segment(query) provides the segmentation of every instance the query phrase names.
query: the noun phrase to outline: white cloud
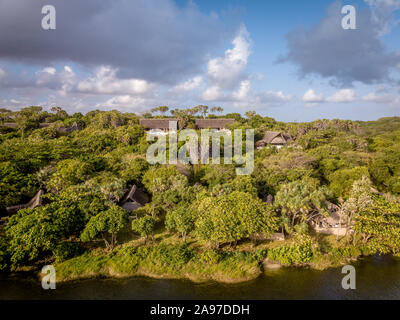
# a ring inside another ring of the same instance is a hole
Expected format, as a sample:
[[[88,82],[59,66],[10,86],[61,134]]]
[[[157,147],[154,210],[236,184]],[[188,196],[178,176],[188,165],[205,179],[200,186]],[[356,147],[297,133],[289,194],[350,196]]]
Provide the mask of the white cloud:
[[[316,94],[314,90],[313,89],[309,89],[304,95],[302,99],[303,102],[310,103],[319,103],[324,101],[323,94]]]
[[[77,81],[77,78],[75,74],[69,66],[64,66],[63,70],[59,72],[53,67],[47,67],[43,69],[38,71],[35,73],[37,77],[35,83],[36,86],[42,88],[47,88],[57,90],[60,94],[65,96],[75,85]]]
[[[131,94],[144,94],[148,92],[152,87],[147,81],[139,79],[118,79],[116,75],[117,70],[106,66],[102,66],[98,68],[93,77],[91,77],[78,83],[77,87],[77,91],[85,93],[98,94],[122,95]]]
[[[202,93],[201,98],[206,101],[211,101],[218,100],[223,98],[223,94],[219,86],[212,86],[207,89]]]
[[[400,98],[398,95],[387,93],[389,94],[385,94],[377,95],[374,93],[370,93],[367,95],[362,97],[362,100],[367,102],[381,104],[385,104],[391,107],[400,107]]]
[[[55,75],[56,73],[56,69],[53,67],[46,67],[43,69],[38,71],[37,74],[44,73],[50,74],[51,75]]]
[[[202,84],[203,80],[202,76],[197,76],[193,78],[188,80],[187,81],[176,86],[172,88],[172,91],[180,92],[184,92],[191,91],[197,88]]]
[[[255,93],[250,90],[250,94],[247,94],[247,97],[242,99],[236,99],[233,103],[234,106],[241,109],[248,110],[250,108],[254,109],[258,109],[270,107],[277,106],[284,104],[292,99],[292,95],[286,95],[281,91],[267,91],[259,93]]]
[[[233,98],[237,99],[238,100],[242,100],[246,98],[251,89],[251,84],[250,80],[243,80],[240,84],[239,89],[233,93]]]
[[[327,102],[340,103],[349,103],[354,101],[356,96],[356,94],[354,90],[352,89],[343,89],[338,91],[331,96],[327,98],[326,99]]]
[[[291,100],[292,99],[292,95],[288,94],[289,95],[285,95],[282,91],[273,92],[275,91],[267,91],[262,95],[263,97],[263,101],[272,103],[273,102],[287,102]]]
[[[389,103],[393,101],[393,95],[389,94],[376,95],[375,93],[370,93],[367,95],[362,97],[362,100],[367,102],[382,103]]]
[[[116,96],[103,102],[96,105],[97,108],[113,109],[117,109],[127,111],[143,111],[146,106],[146,99],[141,97],[135,97],[128,95],[119,95],[121,96]],[[129,109],[131,110],[126,110]]]
[[[0,78],[4,77],[6,73],[1,67],[0,70]]]
[[[250,47],[251,45],[251,41],[250,36],[245,26],[242,25],[238,34],[232,42],[233,48],[225,51],[224,57],[219,57],[212,59],[208,62],[208,75],[214,84],[224,88],[230,88],[236,85],[238,80],[242,77],[248,62],[248,58],[251,53]]]

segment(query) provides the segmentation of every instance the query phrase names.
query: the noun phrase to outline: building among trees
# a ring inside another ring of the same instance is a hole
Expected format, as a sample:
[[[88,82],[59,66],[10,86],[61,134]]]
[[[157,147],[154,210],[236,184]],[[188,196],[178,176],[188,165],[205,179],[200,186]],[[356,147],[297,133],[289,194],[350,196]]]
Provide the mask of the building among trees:
[[[267,131],[266,133],[265,131],[264,137],[256,143],[256,147],[257,149],[261,149],[267,146],[268,145],[272,145],[278,147],[276,148],[280,148],[285,145],[289,142],[293,140],[291,136],[289,134],[280,132],[271,131]]]
[[[42,205],[43,201],[42,197],[44,194],[44,190],[40,189],[36,194],[28,203],[12,206],[6,208],[7,213],[10,215],[17,213],[19,210],[24,209],[30,208],[33,209]]]
[[[120,206],[124,209],[131,212],[139,208],[144,206],[145,204],[149,202],[149,197],[148,195],[137,188],[134,184],[131,189],[127,192],[120,202]]]

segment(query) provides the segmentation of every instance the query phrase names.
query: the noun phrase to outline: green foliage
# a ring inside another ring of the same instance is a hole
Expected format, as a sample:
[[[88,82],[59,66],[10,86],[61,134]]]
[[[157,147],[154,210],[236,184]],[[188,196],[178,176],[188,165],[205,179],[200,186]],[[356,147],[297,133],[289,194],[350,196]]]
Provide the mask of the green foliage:
[[[327,214],[326,201],[330,195],[329,190],[325,187],[317,187],[308,181],[304,180],[302,181],[296,181],[283,185],[278,193],[276,194],[274,206],[280,209],[281,213],[291,219],[291,227],[294,227],[296,220],[300,222],[308,222],[311,214],[319,212]]]
[[[195,230],[199,239],[212,242],[217,245],[228,242],[231,242],[261,234],[269,235],[277,229],[277,219],[274,215],[272,208],[261,201],[260,199],[254,198],[249,194],[243,192],[235,191],[227,195],[223,195],[219,197],[209,197],[202,200],[198,205],[198,213],[195,222]]]
[[[127,161],[124,163],[124,167],[121,171],[121,177],[129,184],[134,184],[138,186],[142,186],[143,184],[142,183],[143,177],[146,172],[149,168],[149,165],[145,158],[135,158],[134,159]]]
[[[69,159],[61,161],[57,164],[56,172],[52,176],[50,180],[47,185],[47,188],[54,191],[54,192],[58,192],[64,188],[73,185],[80,183],[86,180],[88,175],[90,174],[92,170],[91,166],[84,162],[77,159]]]
[[[271,248],[268,252],[268,258],[286,265],[301,264],[307,263],[311,262],[314,255],[313,244],[312,238],[305,236],[298,238],[293,244],[280,246],[279,247]]]
[[[146,215],[146,216],[132,220],[132,224],[131,225],[134,232],[139,234],[143,237],[147,239],[148,236],[153,232],[155,224],[155,220],[153,217],[149,216]]]
[[[214,187],[218,185],[222,185],[234,179],[236,175],[234,166],[230,165],[204,165],[201,170],[202,177],[200,178],[201,182],[207,185],[212,189]]]
[[[0,272],[8,270],[10,266],[10,256],[7,242],[5,238],[0,236]]]
[[[164,192],[168,190],[178,190],[183,188],[187,186],[188,182],[187,178],[179,172],[175,166],[164,166],[157,168],[151,167],[146,173],[143,178],[143,183],[147,190],[154,194],[161,192]]]
[[[173,210],[172,210],[167,213],[165,223],[167,230],[179,232],[184,240],[185,242],[186,236],[189,232],[193,230],[194,226],[194,219],[193,214],[190,209],[191,208],[185,207],[179,207]]]
[[[92,217],[89,221],[82,233],[80,237],[83,242],[91,241],[99,237],[103,239],[105,243],[107,248],[113,250],[114,247],[117,241],[116,237],[118,232],[125,227],[128,221],[129,214],[123,209],[115,205],[113,205],[108,209]],[[107,240],[107,234],[111,234],[111,240]]]
[[[400,252],[400,204],[390,203],[384,198],[379,196],[375,196],[373,207],[366,207],[356,215],[353,228],[357,235],[361,233],[364,245],[372,251],[385,254],[392,253],[396,254]]]
[[[78,243],[74,242],[63,242],[58,245],[55,248],[53,252],[56,262],[61,262],[70,259],[79,255],[82,254],[83,250],[82,246]]]
[[[356,168],[338,170],[331,174],[328,178],[330,182],[329,188],[331,189],[336,197],[341,197],[347,199],[350,190],[354,181],[361,179],[364,176],[369,176],[368,169],[367,167],[354,167]]]
[[[33,209],[28,209],[20,210],[19,213],[11,217],[6,227],[6,236],[9,241],[9,249],[11,253],[11,261],[13,266],[17,266],[27,262],[35,261],[43,254],[47,254],[54,250],[60,241],[75,231],[80,224],[82,218],[74,208],[61,206],[57,203],[52,203],[46,206]]]

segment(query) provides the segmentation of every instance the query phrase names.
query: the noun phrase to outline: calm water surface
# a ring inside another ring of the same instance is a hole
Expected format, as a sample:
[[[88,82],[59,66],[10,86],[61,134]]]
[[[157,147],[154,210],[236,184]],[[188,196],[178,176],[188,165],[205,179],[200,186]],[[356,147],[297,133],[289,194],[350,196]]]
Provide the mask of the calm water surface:
[[[83,280],[58,284],[56,290],[43,290],[39,281],[31,276],[25,276],[20,274],[6,277],[0,275],[0,299],[201,299],[253,299],[257,300],[272,299],[400,299],[400,259],[389,257],[372,257],[353,264],[356,268],[357,274],[357,290],[342,290],[341,283],[343,276],[340,269],[332,269],[324,271],[318,271],[301,268],[285,268],[274,271],[270,271],[265,275],[253,281],[234,285],[225,285],[212,282],[204,284],[196,284],[189,281],[179,280],[159,280],[143,278],[116,279],[99,279]]]

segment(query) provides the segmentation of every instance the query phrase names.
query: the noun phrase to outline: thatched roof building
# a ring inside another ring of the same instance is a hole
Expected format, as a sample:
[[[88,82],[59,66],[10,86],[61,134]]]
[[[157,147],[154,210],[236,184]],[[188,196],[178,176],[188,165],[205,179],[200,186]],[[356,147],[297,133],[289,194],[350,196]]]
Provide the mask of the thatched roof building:
[[[234,123],[235,119],[197,119],[196,118],[195,123],[197,129],[208,129],[206,128],[213,129],[217,129],[221,130]]]
[[[24,209],[30,208],[32,209],[41,206],[43,201],[42,198],[42,197],[44,194],[44,190],[41,189],[28,203],[12,206],[6,208],[7,213],[10,215],[17,213],[19,210]]]
[[[145,193],[137,188],[135,184],[132,187],[125,195],[119,203],[121,207],[128,211],[133,211],[143,206],[147,203],[149,202],[149,196]]]
[[[80,126],[79,126],[75,121],[71,127],[62,127],[56,128],[56,131],[60,133],[72,133],[72,132],[81,130]]]
[[[264,137],[256,143],[256,147],[258,148],[262,148],[268,145],[281,146],[283,146],[288,143],[288,142],[293,140],[292,138],[289,134],[280,132],[272,131],[269,131],[265,132]]]
[[[3,123],[2,126],[9,128],[11,128],[16,129],[17,127],[17,123]]]
[[[146,130],[158,129],[161,130],[169,130],[170,124],[170,122],[174,122],[173,121],[177,122],[179,120],[177,119],[172,118],[168,118],[166,119],[140,119],[139,122],[141,126],[145,127]]]

